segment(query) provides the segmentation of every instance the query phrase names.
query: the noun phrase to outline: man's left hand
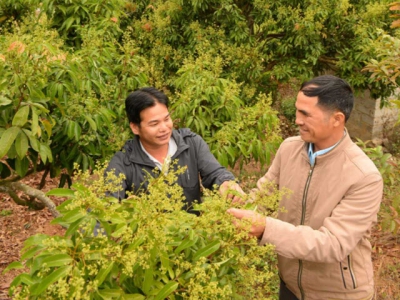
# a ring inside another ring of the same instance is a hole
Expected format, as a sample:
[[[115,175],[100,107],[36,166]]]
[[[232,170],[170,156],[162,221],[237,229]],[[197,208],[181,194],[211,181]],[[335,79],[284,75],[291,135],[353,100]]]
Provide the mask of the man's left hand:
[[[234,203],[244,203],[244,201],[241,196],[242,195],[244,196],[245,194],[241,187],[240,188],[239,184],[233,181],[224,181],[220,186],[219,190],[222,196],[226,194],[227,199],[232,199],[233,204]]]

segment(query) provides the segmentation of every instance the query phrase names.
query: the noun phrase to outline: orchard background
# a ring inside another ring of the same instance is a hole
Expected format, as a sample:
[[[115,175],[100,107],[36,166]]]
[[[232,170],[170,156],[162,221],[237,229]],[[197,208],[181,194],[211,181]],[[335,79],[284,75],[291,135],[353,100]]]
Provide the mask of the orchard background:
[[[400,82],[399,2],[331,0],[290,1],[176,0],[172,1],[80,0],[3,0],[0,4],[0,144],[1,240],[4,246],[1,250],[0,271],[19,256],[20,243],[28,236],[41,231],[51,234],[62,233],[62,229],[48,226],[48,221],[60,213],[55,209],[61,200],[48,197],[42,192],[58,186],[68,188],[73,184],[74,164],[78,163],[82,170],[94,170],[97,162],[106,162],[130,135],[124,109],[124,100],[128,92],[144,86],[154,86],[164,91],[170,98],[172,115],[177,127],[189,127],[204,138],[219,161],[234,171],[249,188],[266,169],[281,140],[287,136],[297,134],[293,128],[294,105],[293,100],[300,83],[320,73],[329,72],[346,79],[357,91],[370,90],[372,96],[383,98],[383,105],[399,105],[399,101],[385,101],[394,94]],[[387,133],[392,142],[390,150],[361,141],[361,145],[378,166],[385,179],[385,197],[380,214],[380,222],[374,232],[374,245],[378,293],[382,299],[393,299],[400,294],[399,261],[400,191],[396,184],[400,177],[397,157],[400,152],[400,137],[394,130]],[[1,290],[8,290],[10,275],[2,276]]]

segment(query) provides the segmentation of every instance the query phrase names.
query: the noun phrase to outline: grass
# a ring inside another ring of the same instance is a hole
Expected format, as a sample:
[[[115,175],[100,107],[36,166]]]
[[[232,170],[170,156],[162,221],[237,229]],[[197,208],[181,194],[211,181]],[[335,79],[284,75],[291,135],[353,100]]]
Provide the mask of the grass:
[[[0,211],[0,216],[7,216],[12,214],[13,212],[10,210],[9,210],[4,209]]]

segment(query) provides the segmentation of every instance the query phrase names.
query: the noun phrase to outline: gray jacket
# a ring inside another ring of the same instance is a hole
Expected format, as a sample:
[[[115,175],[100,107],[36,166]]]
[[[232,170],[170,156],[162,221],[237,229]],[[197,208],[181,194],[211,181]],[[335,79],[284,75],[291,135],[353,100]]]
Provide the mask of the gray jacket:
[[[186,208],[190,208],[194,200],[200,201],[200,177],[201,183],[205,188],[212,189],[214,185],[221,185],[224,181],[235,180],[234,175],[221,165],[211,153],[208,146],[200,136],[192,132],[186,128],[173,130],[172,135],[177,145],[177,150],[171,160],[178,160],[178,166],[187,166],[185,173],[178,175],[177,183],[183,188],[186,199]],[[115,198],[122,199],[126,198],[126,191],[131,191],[138,192],[139,188],[144,191],[147,190],[148,183],[145,179],[147,172],[153,176],[157,176],[158,172],[153,172],[156,166],[142,150],[139,141],[139,137],[127,141],[122,150],[117,152],[111,160],[106,170],[106,173],[113,170],[117,176],[122,172],[126,178],[122,183],[121,190],[112,194]]]

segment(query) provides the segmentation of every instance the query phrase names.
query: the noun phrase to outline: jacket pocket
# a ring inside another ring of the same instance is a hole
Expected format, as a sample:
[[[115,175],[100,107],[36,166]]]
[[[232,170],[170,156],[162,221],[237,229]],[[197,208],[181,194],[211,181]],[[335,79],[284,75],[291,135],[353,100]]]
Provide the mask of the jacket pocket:
[[[343,260],[340,264],[341,278],[342,276],[343,285],[345,289],[356,289],[358,285],[357,286],[356,274],[355,274],[351,255],[348,255],[345,260]]]
[[[193,174],[193,170],[191,173],[188,167],[184,172],[178,176],[178,184],[184,188],[190,188],[188,189],[194,188],[192,189],[199,188],[199,175],[197,174]]]

